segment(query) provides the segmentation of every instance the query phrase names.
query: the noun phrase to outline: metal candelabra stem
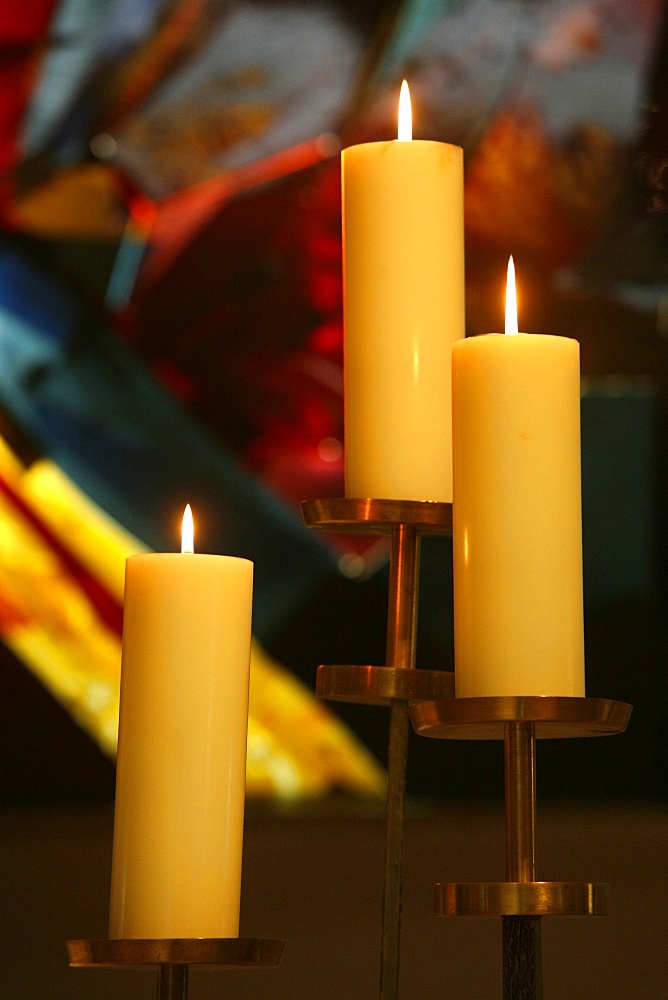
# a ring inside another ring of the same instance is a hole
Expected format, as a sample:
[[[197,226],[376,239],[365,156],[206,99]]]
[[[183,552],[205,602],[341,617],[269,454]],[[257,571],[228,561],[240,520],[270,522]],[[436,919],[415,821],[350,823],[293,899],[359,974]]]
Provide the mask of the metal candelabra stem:
[[[415,526],[408,524],[397,524],[392,533],[391,543],[386,656],[387,666],[410,669],[415,667],[416,628],[417,624],[420,548],[420,537]]]
[[[390,571],[385,666],[320,665],[315,689],[321,698],[389,706],[385,863],[381,949],[380,1000],[397,1000],[399,989],[399,960],[401,925],[402,863],[409,719],[406,705],[414,699],[453,698],[454,678],[450,672],[416,669],[416,658],[420,545],[422,534],[451,534],[452,506],[446,503],[374,499],[331,498],[304,502],[301,508],[308,526],[334,531],[349,531],[390,535]]]
[[[609,887],[606,883],[536,881],[535,846],[536,782],[535,738],[561,738],[610,735],[625,731],[632,706],[607,699],[536,696],[499,696],[416,702],[409,709],[413,725],[420,735],[443,739],[504,739],[505,773],[506,882],[435,883],[435,909],[438,916],[500,916],[502,920],[503,966],[503,1000],[542,1000],[541,918],[550,915],[599,915],[609,912]]]
[[[530,722],[505,722],[504,743],[505,782],[506,864],[507,882],[530,883],[535,882],[535,725]],[[532,915],[502,915],[503,977],[503,1000],[542,1000],[541,916]]]
[[[396,1000],[398,995],[401,916],[403,834],[409,721],[405,702],[393,698],[390,709],[387,769],[386,831],[381,961],[380,1000]],[[419,576],[420,537],[414,525],[398,524],[393,530],[391,544],[386,656],[386,666],[398,669],[415,669],[415,655]]]
[[[188,1000],[188,966],[181,964],[159,965],[158,974],[158,981],[157,1000]]]

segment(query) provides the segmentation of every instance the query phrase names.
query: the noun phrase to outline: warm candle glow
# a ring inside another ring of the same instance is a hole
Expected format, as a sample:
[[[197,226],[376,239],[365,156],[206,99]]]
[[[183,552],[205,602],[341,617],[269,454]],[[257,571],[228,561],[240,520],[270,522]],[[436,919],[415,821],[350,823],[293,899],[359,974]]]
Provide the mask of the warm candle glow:
[[[510,335],[516,335],[519,331],[517,309],[517,299],[514,262],[511,254],[508,262],[506,292],[505,317],[505,334]]]
[[[412,117],[410,95],[409,88],[406,80],[403,80],[400,92],[398,118],[398,141],[412,141]]]
[[[184,511],[182,522],[182,536],[181,553],[194,554],[194,529],[192,512],[190,504],[187,504]]]

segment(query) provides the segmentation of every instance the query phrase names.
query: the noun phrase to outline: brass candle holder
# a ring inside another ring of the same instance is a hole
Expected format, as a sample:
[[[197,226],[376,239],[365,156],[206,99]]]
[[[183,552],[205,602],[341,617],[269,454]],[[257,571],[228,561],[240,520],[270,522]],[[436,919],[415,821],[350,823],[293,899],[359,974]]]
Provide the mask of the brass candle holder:
[[[535,850],[536,782],[535,751],[536,739],[600,736],[624,732],[632,709],[628,704],[604,699],[569,697],[480,697],[412,703],[409,712],[416,732],[427,737],[446,739],[503,739],[505,776],[506,882],[442,883],[435,884],[435,911],[438,916],[489,915],[502,916],[503,970],[503,1000],[542,1000],[541,917],[549,915],[604,915],[609,909],[609,887],[606,883],[536,881]]]
[[[70,967],[158,966],[157,1000],[188,1000],[188,973],[191,966],[200,966],[250,969],[276,965],[280,961],[284,942],[272,940],[248,938],[197,938],[193,939],[126,939],[70,940],[66,943]]]
[[[391,540],[386,651],[386,665],[321,665],[317,671],[316,694],[324,699],[388,706],[390,710],[387,765],[386,831],[380,977],[380,1000],[394,1000],[398,997],[403,838],[407,753],[409,726],[407,704],[414,699],[449,699],[454,695],[454,677],[451,672],[416,669],[415,662],[419,577],[420,543],[423,534],[450,534],[452,530],[452,507],[446,503],[376,499],[333,498],[302,503],[302,515],[307,526],[325,530],[389,535]]]

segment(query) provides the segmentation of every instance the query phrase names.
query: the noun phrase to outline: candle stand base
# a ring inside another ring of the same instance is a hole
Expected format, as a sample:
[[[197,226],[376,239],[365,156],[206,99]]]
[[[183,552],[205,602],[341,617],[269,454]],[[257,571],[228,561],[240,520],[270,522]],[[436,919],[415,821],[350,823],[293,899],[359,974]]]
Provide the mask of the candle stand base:
[[[280,941],[248,938],[197,938],[193,939],[123,939],[69,940],[66,944],[70,967],[158,966],[158,1000],[188,1000],[188,968],[193,965],[232,968],[257,968],[277,965],[281,959],[284,943]]]
[[[380,985],[380,1000],[395,1000],[398,996],[404,807],[409,723],[407,708],[409,702],[418,699],[448,699],[454,695],[454,674],[444,671],[426,671],[415,668],[415,656],[419,579],[420,540],[423,534],[450,534],[452,529],[452,506],[447,503],[375,499],[332,498],[304,502],[301,507],[304,520],[309,527],[348,533],[385,534],[391,536],[386,655],[385,666],[321,665],[317,672],[316,693],[323,699],[386,706],[390,709],[387,765],[386,830]]]

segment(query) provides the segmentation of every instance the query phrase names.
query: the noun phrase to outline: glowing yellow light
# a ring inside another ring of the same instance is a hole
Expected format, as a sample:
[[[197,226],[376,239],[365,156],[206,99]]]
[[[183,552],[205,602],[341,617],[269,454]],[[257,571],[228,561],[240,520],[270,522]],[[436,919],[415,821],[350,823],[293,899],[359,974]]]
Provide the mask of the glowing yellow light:
[[[515,335],[519,333],[517,308],[517,300],[514,261],[512,255],[509,258],[507,274],[505,314],[505,333],[508,335]]]
[[[190,504],[187,504],[184,511],[182,522],[182,534],[181,553],[194,554],[194,529],[192,512]]]
[[[412,114],[409,88],[406,80],[403,80],[400,92],[398,118],[398,141],[412,141]]]

